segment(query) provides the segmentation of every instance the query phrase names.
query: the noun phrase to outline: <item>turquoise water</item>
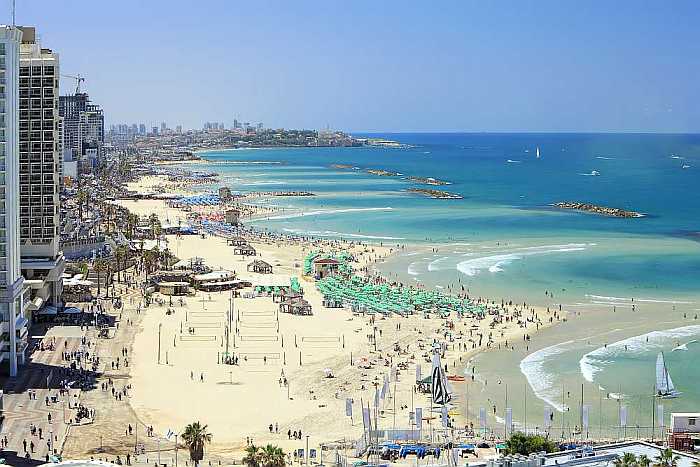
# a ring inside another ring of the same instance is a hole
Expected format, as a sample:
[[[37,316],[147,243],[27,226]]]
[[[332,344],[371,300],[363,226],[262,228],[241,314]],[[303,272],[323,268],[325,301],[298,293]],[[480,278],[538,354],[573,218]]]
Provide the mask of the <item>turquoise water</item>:
[[[696,235],[700,230],[700,135],[537,134],[404,134],[384,136],[411,145],[405,148],[338,148],[262,149],[205,153],[208,163],[197,168],[220,172],[223,184],[237,191],[309,190],[318,196],[306,198],[270,198],[262,202],[284,209],[255,224],[288,233],[408,245],[407,249],[380,266],[381,271],[404,281],[454,290],[464,287],[472,294],[558,307],[580,314],[582,325],[541,332],[525,352],[503,356],[496,352],[479,356],[482,368],[498,365],[502,377],[527,388],[532,399],[527,409],[534,419],[545,403],[556,407],[554,394],[561,394],[563,384],[574,389],[584,383],[592,391],[616,392],[621,385],[629,404],[652,406],[642,402],[653,385],[653,368],[658,348],[668,351],[677,344],[673,333],[659,337],[660,341],[652,346],[639,345],[634,351],[605,355],[598,371],[588,380],[580,359],[597,348],[657,329],[690,326],[699,307],[700,247]],[[465,196],[463,200],[435,200],[406,192],[407,187],[421,187],[400,177],[378,177],[359,170],[330,169],[330,164],[347,164],[360,168],[379,168],[411,175],[439,178],[452,184],[438,188]],[[668,355],[669,364],[680,375],[677,384],[685,396],[668,404],[688,410],[700,406],[700,395],[691,383],[700,373],[691,363],[700,351],[692,347]],[[648,216],[638,219],[613,218],[551,209],[550,204],[563,200],[584,201],[643,212]],[[533,368],[545,376],[547,389],[533,383]],[[533,366],[527,356],[543,350],[546,360]],[[593,329],[599,334],[616,330],[603,339],[588,339]],[[573,340],[572,345],[550,349],[566,340]],[[612,423],[611,408],[606,411],[605,424]],[[542,158],[534,156],[539,146]],[[635,313],[630,312],[635,298]]]

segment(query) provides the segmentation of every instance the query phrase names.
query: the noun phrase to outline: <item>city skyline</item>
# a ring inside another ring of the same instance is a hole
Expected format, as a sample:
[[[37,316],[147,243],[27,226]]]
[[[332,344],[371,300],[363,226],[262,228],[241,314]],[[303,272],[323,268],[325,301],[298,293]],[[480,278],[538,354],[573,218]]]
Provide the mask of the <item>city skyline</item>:
[[[70,6],[44,1],[17,5],[17,24],[35,25],[61,54],[63,74],[85,76],[84,89],[109,112],[108,123],[169,121],[187,128],[201,128],[204,121],[219,121],[231,125],[234,119],[265,123],[268,127],[333,128],[351,131],[567,131],[700,132],[700,112],[694,104],[699,96],[693,78],[700,72],[695,26],[700,10],[693,2],[675,2],[672,10],[659,1],[640,6],[635,2],[577,4],[573,2],[502,3],[446,2],[438,9],[421,4],[355,2],[342,8],[310,1],[291,8],[276,1],[239,9],[225,1],[211,1],[202,9],[182,1],[141,3],[128,0],[112,11],[107,26],[101,6],[80,0]],[[63,95],[75,88],[75,80],[65,77],[60,84]]]

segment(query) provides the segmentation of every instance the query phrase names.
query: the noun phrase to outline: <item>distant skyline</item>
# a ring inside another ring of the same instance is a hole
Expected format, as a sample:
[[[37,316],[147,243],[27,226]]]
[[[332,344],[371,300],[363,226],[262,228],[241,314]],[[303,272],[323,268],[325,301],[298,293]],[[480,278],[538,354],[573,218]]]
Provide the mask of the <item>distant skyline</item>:
[[[91,1],[83,0],[17,0],[16,24],[36,27],[43,45],[60,53],[62,74],[85,76],[83,87],[105,110],[107,124],[139,123],[200,128],[206,120],[232,124],[235,119],[277,128],[332,128],[350,131],[410,131],[577,132],[618,131],[700,133],[700,4],[695,1],[592,1],[584,2],[545,0],[412,2],[408,1],[297,2],[263,1],[250,3],[222,0],[149,0]],[[10,2],[3,2],[0,11],[1,22],[11,23]],[[61,94],[74,92],[75,80],[61,80]]]

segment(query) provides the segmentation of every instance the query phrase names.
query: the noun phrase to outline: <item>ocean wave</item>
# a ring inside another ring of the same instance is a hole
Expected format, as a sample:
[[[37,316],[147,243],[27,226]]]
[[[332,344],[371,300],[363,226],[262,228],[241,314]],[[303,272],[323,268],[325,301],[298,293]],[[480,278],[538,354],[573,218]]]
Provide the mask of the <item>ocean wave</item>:
[[[521,163],[521,161],[519,160],[515,160],[509,159],[505,162],[510,163]]]
[[[416,276],[421,274],[418,269],[418,265],[422,263],[419,262],[413,262],[409,264],[407,269],[407,273],[412,276]]]
[[[274,180],[261,180],[259,181],[252,181],[240,183],[240,185],[245,186],[249,186],[270,185],[280,185],[287,184],[287,182]]]
[[[466,260],[457,264],[457,269],[464,274],[468,276],[474,276],[485,270],[494,273],[502,272],[503,268],[514,261],[520,260],[528,256],[541,255],[568,252],[583,251],[591,244],[566,244],[564,245],[552,245],[520,248],[510,252]]]
[[[345,213],[361,212],[380,211],[390,211],[394,209],[391,207],[375,207],[373,208],[352,208],[329,210],[324,210],[300,212],[256,219],[253,221],[280,220],[303,217],[307,217]]]
[[[596,156],[596,159],[607,160],[612,160],[616,159],[614,157],[600,156]]]
[[[405,240],[405,238],[400,237],[382,236],[363,234],[347,233],[328,230],[320,231],[309,231],[298,229],[283,228],[284,231],[300,235],[304,235],[322,237],[341,237],[358,238],[382,240]]]
[[[575,342],[570,340],[561,343],[546,347],[530,354],[521,360],[519,367],[521,372],[526,378],[534,394],[539,398],[560,412],[566,411],[567,406],[556,400],[562,395],[555,385],[555,374],[548,372],[545,368],[545,363],[557,356],[569,350],[569,346]]]
[[[700,325],[691,325],[660,331],[652,331],[648,333],[627,338],[608,345],[600,347],[592,351],[587,353],[580,359],[579,364],[581,375],[589,382],[594,382],[595,375],[603,370],[606,366],[614,361],[616,357],[624,353],[638,353],[652,351],[659,351],[668,346],[669,342],[682,338],[700,335]]]
[[[445,260],[452,258],[448,256],[444,256],[430,262],[427,268],[429,272],[438,271],[442,269],[438,266],[438,265]]]
[[[692,304],[696,302],[678,300],[666,299],[641,298],[621,297],[617,297],[603,296],[592,294],[586,294],[585,297],[595,300],[599,300],[611,303],[616,302],[628,303],[630,304],[638,302],[645,303],[672,304]]]

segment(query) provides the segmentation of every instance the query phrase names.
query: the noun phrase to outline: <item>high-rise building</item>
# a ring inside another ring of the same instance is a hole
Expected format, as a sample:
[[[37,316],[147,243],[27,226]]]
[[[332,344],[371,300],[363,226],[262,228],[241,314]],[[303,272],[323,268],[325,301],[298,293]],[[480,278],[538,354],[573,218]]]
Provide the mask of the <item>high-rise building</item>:
[[[181,125],[177,125],[176,128],[176,132],[177,134],[181,134],[182,132],[182,127]]]
[[[165,134],[168,128],[166,122],[161,122],[161,133]]]
[[[0,107],[0,135],[0,158],[2,169],[0,176],[0,262],[0,362],[8,361],[10,376],[16,376],[19,363],[23,363],[27,344],[28,326],[29,322],[26,316],[25,291],[20,265],[20,232],[19,217],[20,199],[19,179],[20,167],[19,144],[19,67],[21,32],[18,28],[9,26],[0,26]]]
[[[21,271],[26,281],[31,284],[29,311],[36,312],[47,307],[58,309],[61,305],[62,284],[65,262],[60,247],[59,199],[61,162],[61,138],[60,117],[58,113],[59,89],[59,56],[51,50],[41,47],[33,27],[18,27],[22,32],[20,51],[19,88],[20,210]]]
[[[142,123],[140,124],[139,125],[139,133],[141,136],[145,136],[146,134],[146,125]]]
[[[97,153],[98,157],[102,155],[102,149],[104,142],[104,114],[100,106],[92,103],[87,93],[79,93],[72,95],[59,96],[59,115],[64,118],[64,150],[67,160],[73,160],[82,162],[83,157],[89,149],[91,154]]]

